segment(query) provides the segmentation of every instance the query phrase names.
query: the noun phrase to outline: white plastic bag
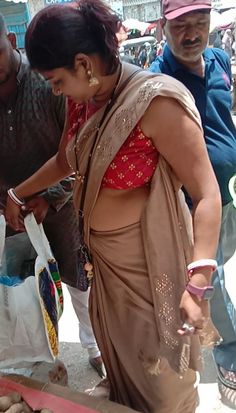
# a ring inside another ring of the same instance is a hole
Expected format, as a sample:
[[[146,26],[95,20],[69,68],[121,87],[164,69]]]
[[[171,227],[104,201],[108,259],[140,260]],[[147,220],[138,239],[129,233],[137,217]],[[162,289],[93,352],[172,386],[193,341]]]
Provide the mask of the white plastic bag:
[[[8,286],[0,283],[0,369],[12,367],[26,367],[28,363],[40,361],[53,362],[58,353],[58,320],[62,311],[63,299],[60,289],[60,279],[56,271],[56,263],[51,252],[47,239],[44,233],[42,225],[38,226],[32,213],[31,214],[25,218],[25,226],[30,240],[36,252],[37,257],[35,263],[35,276],[31,276],[25,279],[20,285],[14,286]],[[0,217],[0,265],[2,262],[5,248],[5,219],[2,214]],[[54,264],[55,273],[52,278],[51,268]],[[56,284],[53,280],[53,277],[57,279]],[[53,315],[49,313],[52,309]]]

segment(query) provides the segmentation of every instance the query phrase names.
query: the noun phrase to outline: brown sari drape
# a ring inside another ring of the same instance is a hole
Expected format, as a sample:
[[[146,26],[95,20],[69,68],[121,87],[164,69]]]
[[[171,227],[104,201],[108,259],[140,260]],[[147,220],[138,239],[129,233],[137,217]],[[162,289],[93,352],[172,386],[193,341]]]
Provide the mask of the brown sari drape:
[[[90,298],[91,306],[91,317],[96,335],[105,363],[111,387],[110,399],[146,413],[194,413],[196,405],[196,390],[193,386],[196,379],[195,373],[189,369],[182,375],[178,374],[171,369],[164,358],[160,360],[160,338],[156,323],[153,307],[152,289],[148,277],[148,273],[144,250],[145,241],[143,237],[140,222],[114,231],[91,231],[90,239],[95,265],[95,278]],[[170,320],[172,315],[168,314]]]
[[[156,75],[146,72],[139,72],[117,99],[99,133],[92,160],[85,202],[85,240],[91,249],[95,270],[95,275],[90,299],[92,324],[108,373],[111,384],[111,399],[129,406],[143,412],[174,413],[194,413],[196,401],[196,392],[193,387],[195,375],[191,369],[198,370],[201,364],[200,346],[198,337],[180,337],[176,331],[182,324],[179,309],[180,299],[186,284],[186,264],[191,261],[192,241],[191,216],[185,204],[179,183],[164,159],[160,157],[151,185],[149,198],[140,223],[115,231],[102,232],[90,231],[90,217],[97,199],[104,173],[118,151],[153,99],[158,96],[167,96],[177,100],[201,129],[200,118],[191,95],[183,85],[174,79],[164,75]],[[85,173],[86,166],[96,127],[101,119],[104,107],[93,116],[81,130],[77,145],[77,157],[81,175]],[[73,139],[68,146],[68,161],[75,168],[74,144]],[[74,194],[75,207],[79,210],[81,186],[78,182]],[[130,65],[124,64],[120,84],[134,68]]]

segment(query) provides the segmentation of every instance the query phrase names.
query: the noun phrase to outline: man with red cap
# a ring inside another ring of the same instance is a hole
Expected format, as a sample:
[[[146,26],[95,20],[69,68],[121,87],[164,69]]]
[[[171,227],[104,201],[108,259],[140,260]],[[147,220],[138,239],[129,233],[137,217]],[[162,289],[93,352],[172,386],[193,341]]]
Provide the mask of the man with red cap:
[[[221,232],[217,255],[218,268],[214,275],[215,294],[211,302],[211,310],[212,318],[221,335],[223,340],[220,345],[216,346],[213,352],[218,374],[220,391],[224,402],[236,409],[236,310],[225,287],[225,279],[224,264],[234,255],[236,248],[236,213],[228,187],[229,180],[236,172],[236,132],[231,113],[231,67],[229,59],[222,49],[207,48],[209,35],[211,0],[163,0],[163,29],[167,42],[162,56],[157,57],[149,69],[153,72],[161,72],[174,77],[183,83],[192,93],[201,116],[207,148],[221,190],[223,209]],[[191,209],[191,201],[186,194],[187,201]]]

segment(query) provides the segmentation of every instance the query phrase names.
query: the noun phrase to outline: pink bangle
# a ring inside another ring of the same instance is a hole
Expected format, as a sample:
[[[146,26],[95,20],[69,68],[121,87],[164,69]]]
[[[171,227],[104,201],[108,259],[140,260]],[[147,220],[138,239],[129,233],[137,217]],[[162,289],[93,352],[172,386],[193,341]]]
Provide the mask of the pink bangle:
[[[193,271],[199,268],[210,267],[211,267],[213,273],[216,270],[217,266],[218,265],[216,260],[212,259],[201,259],[196,261],[195,261],[189,264],[188,264],[187,268],[189,276],[191,277],[193,273]]]
[[[7,191],[8,195],[15,204],[19,206],[24,206],[25,204],[24,200],[20,199],[15,192],[16,191],[12,188],[11,188]]]

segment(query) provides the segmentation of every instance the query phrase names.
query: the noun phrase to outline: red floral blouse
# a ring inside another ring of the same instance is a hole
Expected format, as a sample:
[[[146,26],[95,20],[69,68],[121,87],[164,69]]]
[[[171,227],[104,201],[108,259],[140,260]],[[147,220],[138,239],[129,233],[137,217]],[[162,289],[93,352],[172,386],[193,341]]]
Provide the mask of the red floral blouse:
[[[147,184],[151,179],[154,173],[158,160],[158,152],[151,139],[145,136],[141,129],[140,121],[135,127],[118,152],[108,168],[103,178],[102,185],[103,188],[126,189],[136,188]],[[68,141],[72,138],[85,121],[85,105],[77,104],[70,100],[68,100],[68,112],[70,128],[68,134]],[[89,105],[87,116],[90,117],[96,112],[97,108],[93,105]]]

